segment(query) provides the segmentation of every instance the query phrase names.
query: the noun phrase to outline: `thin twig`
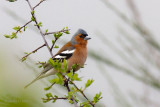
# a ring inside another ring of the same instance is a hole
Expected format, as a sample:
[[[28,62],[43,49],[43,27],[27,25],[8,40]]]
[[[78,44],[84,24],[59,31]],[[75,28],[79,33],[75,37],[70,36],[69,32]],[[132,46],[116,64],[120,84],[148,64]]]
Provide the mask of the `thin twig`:
[[[26,0],[31,10],[31,14],[34,19],[35,24],[36,22],[37,28],[38,28],[43,39],[45,43],[45,45],[46,45],[51,56],[52,58],[53,56],[53,54],[50,50],[50,48],[45,38],[45,35],[44,35],[40,26],[38,26],[38,22],[36,17],[34,13],[32,13],[34,9],[33,8],[31,5],[30,1],[28,0]]]
[[[70,92],[69,83],[70,80],[66,78],[63,74],[61,74],[64,78],[65,79],[64,82],[66,84],[64,84],[66,87],[68,91],[69,92]],[[71,99],[73,102],[75,107],[79,107],[77,105],[77,103],[74,98],[73,95]]]
[[[79,89],[73,81],[68,81],[71,82],[74,86],[84,97],[93,107],[95,106],[87,97],[81,89]]]
[[[48,100],[46,101],[50,100],[54,100],[61,99],[67,100],[69,98],[62,97],[58,98],[53,97],[46,99],[42,99],[44,100]]]
[[[55,44],[58,39],[56,37],[55,40],[50,49],[51,53]]]
[[[34,50],[23,57],[21,59],[22,61],[27,58],[27,57],[33,53],[34,53],[45,46],[47,45],[45,44],[42,45]]]
[[[62,73],[60,74],[64,77],[65,81],[64,79],[65,83],[65,85],[67,88],[69,93],[70,89],[68,89],[69,88],[68,84],[69,82],[73,84],[74,86],[84,97],[92,106],[93,107],[95,107],[95,103],[94,105],[87,97],[82,90],[79,89],[74,82],[69,79],[67,79]],[[73,100],[75,99],[73,98],[72,96]]]
[[[21,32],[21,28],[22,29],[32,22],[32,20],[31,20],[25,24],[17,30],[15,34],[17,34],[20,30]]]
[[[45,35],[53,34],[57,33],[69,31],[71,29],[65,29],[67,30],[62,30],[55,32],[51,32],[43,34]],[[51,53],[55,44],[58,39],[59,38],[55,38],[55,40],[50,49]]]
[[[33,10],[37,7],[43,2],[47,0],[41,0],[37,5],[33,7]]]
[[[53,86],[55,83],[56,82],[52,83],[50,87],[49,88],[53,87]]]
[[[56,32],[52,32],[44,33],[44,35],[54,34],[58,32],[60,33],[61,32],[65,32],[70,30],[71,29],[67,29],[65,30],[61,30]]]

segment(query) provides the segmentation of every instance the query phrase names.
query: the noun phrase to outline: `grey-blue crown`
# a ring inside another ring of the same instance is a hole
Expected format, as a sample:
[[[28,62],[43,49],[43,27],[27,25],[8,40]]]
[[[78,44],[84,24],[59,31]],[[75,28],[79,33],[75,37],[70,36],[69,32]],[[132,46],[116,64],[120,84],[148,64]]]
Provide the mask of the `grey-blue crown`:
[[[73,37],[79,34],[81,34],[87,36],[88,36],[87,32],[85,30],[81,29],[79,29],[73,36]]]
[[[84,30],[83,29],[79,29],[77,32],[77,34],[80,34],[88,36],[87,32]]]
[[[82,29],[78,29],[78,30],[73,36],[71,40],[71,42],[73,45],[78,43],[76,42],[74,37],[79,34],[81,34],[87,36],[88,36],[87,32],[86,31]]]

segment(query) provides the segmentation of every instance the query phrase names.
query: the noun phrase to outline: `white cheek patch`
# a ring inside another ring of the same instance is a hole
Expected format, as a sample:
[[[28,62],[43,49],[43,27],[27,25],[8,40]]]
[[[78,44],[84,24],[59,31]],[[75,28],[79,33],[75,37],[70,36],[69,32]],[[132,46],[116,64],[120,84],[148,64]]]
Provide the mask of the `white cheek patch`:
[[[60,53],[64,54],[72,54],[75,50],[76,49],[72,50],[67,50]]]

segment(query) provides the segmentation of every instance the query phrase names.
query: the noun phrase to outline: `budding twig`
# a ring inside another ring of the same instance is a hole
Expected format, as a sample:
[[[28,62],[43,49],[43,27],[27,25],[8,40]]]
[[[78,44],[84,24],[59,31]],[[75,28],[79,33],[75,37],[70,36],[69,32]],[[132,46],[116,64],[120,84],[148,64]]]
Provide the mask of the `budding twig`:
[[[24,25],[18,29],[15,33],[16,34],[20,31],[22,31],[20,30],[26,27],[26,26],[32,22],[32,20],[29,21]]]
[[[45,44],[42,45],[34,50],[23,57],[22,58],[21,60],[23,61],[24,60],[30,55],[33,53],[34,53],[45,46],[47,45]]]
[[[55,44],[58,39],[56,38],[55,37],[55,41],[52,45],[50,49],[51,53]]]
[[[43,98],[44,101],[56,100],[59,99],[67,100],[68,98],[63,97],[57,98],[52,97],[50,98],[45,99]]]
[[[31,5],[30,1],[28,0],[26,0],[30,8],[31,9],[31,14],[34,19],[35,24],[36,24],[38,29],[39,29],[41,35],[45,43],[45,45],[46,45],[51,56],[52,58],[53,56],[53,54],[50,50],[50,48],[45,38],[45,35],[44,35],[40,26],[38,26],[38,22],[36,17],[34,13],[32,13],[34,10],[34,9]]]
[[[37,5],[33,7],[33,10],[37,7],[43,2],[46,0],[41,0]]]
[[[74,82],[69,80],[69,82],[73,84],[74,86],[84,97],[92,106],[93,107],[95,106],[87,97],[82,90],[78,88]]]
[[[66,30],[61,30],[56,32],[52,32],[44,33],[44,35],[54,34],[58,32],[58,33],[63,32],[69,31],[71,29],[64,29]]]

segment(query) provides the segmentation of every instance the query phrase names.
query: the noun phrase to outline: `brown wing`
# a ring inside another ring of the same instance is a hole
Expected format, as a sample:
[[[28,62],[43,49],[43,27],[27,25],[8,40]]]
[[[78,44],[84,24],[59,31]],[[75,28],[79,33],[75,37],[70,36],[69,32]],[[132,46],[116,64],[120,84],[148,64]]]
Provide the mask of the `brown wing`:
[[[75,50],[75,49],[69,41],[68,43],[63,46],[54,57],[53,59],[54,61],[58,60],[63,62],[64,59],[66,59],[66,60],[70,58],[73,54]]]

